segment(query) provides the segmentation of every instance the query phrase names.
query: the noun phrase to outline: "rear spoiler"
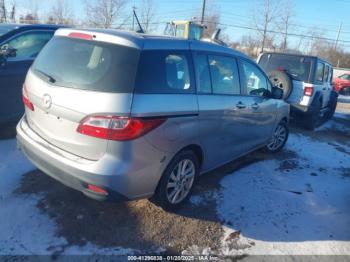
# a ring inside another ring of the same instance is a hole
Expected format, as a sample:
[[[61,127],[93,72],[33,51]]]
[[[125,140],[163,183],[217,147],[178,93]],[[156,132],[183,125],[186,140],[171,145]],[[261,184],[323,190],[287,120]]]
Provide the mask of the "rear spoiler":
[[[55,36],[67,37],[72,38],[82,39],[90,41],[96,41],[109,43],[114,44],[140,49],[142,48],[142,39],[141,37],[128,32],[116,30],[105,30],[103,33],[102,30],[97,31],[85,29],[81,29],[63,28],[64,29],[59,29],[55,32]]]

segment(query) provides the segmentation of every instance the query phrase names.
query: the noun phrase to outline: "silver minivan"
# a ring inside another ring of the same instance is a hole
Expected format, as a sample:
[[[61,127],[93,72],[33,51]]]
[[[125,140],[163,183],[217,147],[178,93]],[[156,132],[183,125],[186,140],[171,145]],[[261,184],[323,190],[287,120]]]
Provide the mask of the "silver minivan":
[[[152,197],[156,203],[166,209],[177,208],[188,198],[198,176],[261,147],[270,152],[277,152],[282,149],[288,138],[289,105],[282,101],[281,89],[272,87],[265,73],[248,57],[234,50],[214,43],[140,34],[113,30],[90,30],[60,29],[39,55],[29,71],[23,89],[23,101],[25,105],[25,114],[17,127],[17,143],[28,158],[42,171],[66,185],[82,192],[88,196],[100,200],[128,200]]]

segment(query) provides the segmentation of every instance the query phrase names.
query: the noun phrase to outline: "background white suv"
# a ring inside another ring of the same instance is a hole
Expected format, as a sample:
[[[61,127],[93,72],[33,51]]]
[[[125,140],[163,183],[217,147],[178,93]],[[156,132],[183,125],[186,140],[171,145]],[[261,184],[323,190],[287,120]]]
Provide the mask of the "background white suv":
[[[265,71],[269,76],[272,83],[284,91],[283,99],[291,105],[291,115],[306,128],[312,129],[333,116],[336,108],[338,95],[334,90],[332,83],[333,73],[333,68],[331,64],[323,60],[318,57],[292,54],[272,53],[262,53],[258,59],[258,63]]]

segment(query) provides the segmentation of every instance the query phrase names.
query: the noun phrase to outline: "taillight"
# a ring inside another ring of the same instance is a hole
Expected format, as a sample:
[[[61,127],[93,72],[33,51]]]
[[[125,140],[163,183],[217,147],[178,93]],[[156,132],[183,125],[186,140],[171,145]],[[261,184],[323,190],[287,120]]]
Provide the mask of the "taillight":
[[[69,34],[68,37],[73,38],[81,39],[86,40],[93,40],[93,36],[89,34],[76,32],[73,32]]]
[[[142,136],[154,129],[166,121],[166,118],[147,119],[141,118],[134,118],[111,116],[88,116],[81,121],[77,129],[77,132],[89,136],[110,140],[123,141],[132,140]]]
[[[312,86],[306,86],[304,89],[304,95],[306,96],[310,96],[310,98],[313,94],[313,92],[314,90]]]
[[[104,195],[108,195],[108,192],[102,188],[99,187],[94,185],[88,184],[87,189],[94,192],[98,194]]]
[[[23,85],[22,100],[25,106],[26,106],[32,111],[34,111],[34,106],[30,101],[28,96],[28,92],[25,85]]]

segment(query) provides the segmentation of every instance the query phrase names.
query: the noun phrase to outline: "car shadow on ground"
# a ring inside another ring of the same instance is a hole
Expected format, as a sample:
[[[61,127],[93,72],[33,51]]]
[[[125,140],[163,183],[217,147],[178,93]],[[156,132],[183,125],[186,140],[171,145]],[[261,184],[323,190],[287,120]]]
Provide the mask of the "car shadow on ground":
[[[252,239],[271,241],[289,242],[335,240],[350,241],[350,236],[332,234],[299,229],[293,232],[293,228],[286,229],[287,219],[293,220],[293,215],[275,214],[282,216],[267,224],[255,225],[256,230],[245,230],[244,221],[252,222],[239,214],[254,208],[253,206],[242,206],[238,203],[232,209],[241,211],[235,213],[236,219],[232,221],[226,221],[218,215],[218,204],[220,200],[221,188],[220,181],[227,176],[253,164],[268,160],[277,160],[280,166],[274,171],[278,173],[275,179],[281,179],[293,170],[303,169],[298,163],[298,152],[291,151],[287,148],[277,155],[269,155],[261,151],[257,151],[219,168],[201,177],[195,187],[193,200],[174,213],[164,211],[147,200],[118,203],[98,202],[88,198],[79,192],[75,191],[64,186],[37,170],[30,172],[23,176],[22,183],[15,193],[23,195],[34,194],[42,197],[36,205],[43,213],[49,215],[57,224],[56,236],[65,238],[69,245],[83,246],[88,243],[107,248],[122,247],[154,252],[158,247],[165,248],[165,252],[177,254],[191,246],[209,247],[213,250],[219,249],[222,244],[223,233],[222,224],[233,230],[242,230],[242,234]],[[334,131],[325,129],[316,132],[306,131],[292,126],[292,133],[301,134],[323,141],[329,137],[329,142],[334,141],[348,143],[348,132],[340,130],[334,138]],[[312,201],[312,194],[319,194],[323,192],[309,192],[306,188],[303,192],[285,190],[277,197],[288,199],[292,197],[299,198],[304,197],[306,202]],[[302,224],[313,223],[314,215],[309,213],[297,214],[295,224],[301,219]],[[322,179],[322,170],[316,170],[307,174],[312,179]],[[279,207],[272,202],[269,206],[259,208],[263,213]],[[247,194],[253,194],[254,187],[247,185]],[[325,202],[325,211],[332,209],[332,203]],[[340,118],[334,121],[347,125],[348,121]],[[344,170],[344,179],[350,178],[345,175],[349,170]],[[275,191],[271,190],[272,197],[276,196]],[[199,203],[195,202],[197,196],[201,199]],[[335,212],[342,212],[347,210],[338,210]],[[331,219],[328,223],[335,223]],[[233,186],[232,191],[236,191]]]

